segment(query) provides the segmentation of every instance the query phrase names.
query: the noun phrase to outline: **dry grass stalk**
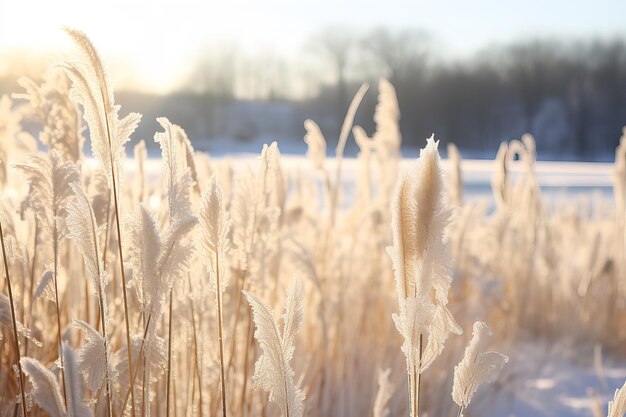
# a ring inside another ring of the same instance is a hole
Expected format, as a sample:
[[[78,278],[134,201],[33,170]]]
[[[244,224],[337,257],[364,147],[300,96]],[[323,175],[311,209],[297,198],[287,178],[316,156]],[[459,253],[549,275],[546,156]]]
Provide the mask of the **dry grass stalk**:
[[[22,369],[19,345],[18,330],[11,280],[9,271],[4,232],[2,222],[0,218],[0,240],[3,259],[4,272],[5,274],[10,304],[11,316],[13,331],[14,346],[17,363],[18,373],[17,377],[19,381],[20,392],[21,400],[20,400],[23,416],[27,416],[26,405],[26,399],[24,387],[24,374]]]

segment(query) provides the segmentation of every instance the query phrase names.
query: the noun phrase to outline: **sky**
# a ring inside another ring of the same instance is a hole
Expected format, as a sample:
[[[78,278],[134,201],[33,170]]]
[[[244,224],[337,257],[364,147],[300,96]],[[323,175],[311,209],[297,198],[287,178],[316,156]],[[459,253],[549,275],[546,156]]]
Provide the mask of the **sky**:
[[[529,37],[606,37],[626,34],[623,18],[626,14],[626,1],[533,0],[511,2],[502,0],[438,1],[365,0],[360,2],[335,0],[295,1],[212,1],[114,0],[110,1],[74,0],[0,0],[0,53],[21,48],[36,53],[69,49],[70,43],[60,28],[67,26],[83,30],[98,48],[106,61],[124,64],[130,71],[123,83],[137,83],[147,89],[163,91],[173,88],[189,70],[188,64],[203,48],[225,41],[236,45],[244,51],[270,50],[287,57],[301,53],[307,37],[328,26],[364,30],[381,26],[400,29],[412,28],[425,30],[434,37],[443,54],[449,56],[467,56],[489,45]]]

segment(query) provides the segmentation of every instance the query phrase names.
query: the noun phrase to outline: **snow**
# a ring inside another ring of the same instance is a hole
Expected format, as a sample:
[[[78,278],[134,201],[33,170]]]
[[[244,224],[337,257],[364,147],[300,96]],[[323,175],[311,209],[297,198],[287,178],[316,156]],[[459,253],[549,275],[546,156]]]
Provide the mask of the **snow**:
[[[543,194],[548,197],[557,198],[578,196],[582,194],[600,194],[610,198],[612,191],[612,174],[613,164],[589,162],[557,162],[537,161],[535,167],[536,176]],[[491,182],[496,166],[493,160],[462,160],[462,172],[465,191],[465,195],[470,198],[491,198]],[[357,158],[345,158],[342,164],[342,180],[349,189],[353,187],[359,171]],[[300,156],[282,155],[281,160],[285,169],[292,172],[301,171],[311,171],[311,163],[305,158]],[[236,169],[242,164],[254,164],[258,156],[250,154],[236,154],[228,157],[233,161]],[[523,167],[518,164],[514,163],[510,170],[513,177],[523,172]],[[329,172],[334,173],[336,163],[334,158],[327,158],[326,167]],[[404,158],[401,163],[401,169],[406,169],[414,159]],[[448,160],[443,160],[444,169],[448,166]]]
[[[577,194],[584,192],[599,191],[604,194],[612,192],[612,163],[582,162],[538,161],[535,165],[535,170],[539,184],[543,192],[550,194],[566,193]],[[212,160],[229,160],[235,163],[233,168],[238,169],[244,166],[255,165],[263,143],[271,143],[270,137],[265,140],[248,142],[236,141],[229,139],[217,139],[211,143],[215,153],[209,152]],[[485,196],[491,194],[491,180],[496,166],[494,160],[470,159],[462,159],[462,166],[464,185],[471,195]],[[306,151],[306,144],[302,142],[279,142],[283,167],[289,171],[312,171],[310,162],[303,155]],[[343,159],[342,178],[349,185],[354,183],[358,170],[358,160],[352,156]],[[152,155],[146,164],[148,173],[160,173],[158,155]],[[127,160],[126,172],[130,175],[134,173],[135,165],[130,156]],[[335,158],[329,157],[326,161],[326,166],[330,173],[335,171]],[[524,168],[519,164],[513,163],[510,169],[513,176],[522,172]],[[414,158],[404,158],[401,163],[401,169],[405,169]],[[449,161],[444,159],[443,163],[446,168]],[[226,154],[222,149],[231,149]]]
[[[510,359],[495,389],[500,392],[491,392],[480,397],[480,403],[470,405],[480,409],[483,414],[492,417],[518,417],[535,416],[558,417],[585,417],[594,416],[594,409],[606,416],[607,403],[613,397],[615,390],[621,387],[626,379],[626,367],[622,364],[615,364],[605,359],[601,367],[594,367],[590,362],[594,355],[593,352],[575,354],[576,349],[563,343],[552,345],[540,343],[527,343],[515,347],[512,352],[507,352]],[[587,358],[581,364],[575,364],[582,358]]]

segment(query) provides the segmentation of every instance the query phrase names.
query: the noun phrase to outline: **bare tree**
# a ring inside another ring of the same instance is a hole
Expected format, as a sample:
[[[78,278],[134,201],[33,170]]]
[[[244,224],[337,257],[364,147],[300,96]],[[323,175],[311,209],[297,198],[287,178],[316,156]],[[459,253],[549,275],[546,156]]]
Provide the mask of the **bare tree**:
[[[236,69],[239,58],[239,50],[236,45],[223,44],[219,46],[208,46],[202,49],[198,54],[197,61],[187,81],[186,86],[190,90],[202,93],[210,93],[222,99],[229,99],[234,97],[237,83],[237,73]]]
[[[404,30],[392,31],[386,28],[377,28],[362,38],[363,47],[378,63],[384,69],[385,75],[394,85],[400,84],[411,78],[421,78],[428,63],[430,37],[426,32],[418,30]]]
[[[527,131],[532,133],[533,127],[533,120],[543,100],[555,92],[553,88],[559,84],[559,69],[562,59],[559,52],[563,47],[551,41],[534,40],[511,45],[506,51],[505,57],[506,63],[504,69],[510,82],[515,89],[521,101],[524,113],[525,122]]]
[[[337,114],[344,113],[347,102],[347,73],[351,52],[357,40],[353,32],[341,27],[328,27],[310,38],[309,44],[313,50],[319,53],[327,60],[336,80],[338,94],[337,107]]]

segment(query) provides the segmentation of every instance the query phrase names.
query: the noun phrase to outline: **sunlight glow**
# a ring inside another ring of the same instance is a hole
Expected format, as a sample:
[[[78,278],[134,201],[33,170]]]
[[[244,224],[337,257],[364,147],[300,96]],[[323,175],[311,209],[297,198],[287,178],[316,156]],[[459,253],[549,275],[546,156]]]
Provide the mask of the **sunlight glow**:
[[[560,0],[548,3],[535,0],[506,5],[494,0],[471,2],[448,2],[444,5],[436,2],[392,0],[383,4],[369,0],[333,2],[329,0],[291,2],[284,0],[254,1],[178,1],[121,0],[103,1],[58,0],[47,2],[28,0],[6,0],[0,7],[0,53],[21,48],[37,53],[46,53],[51,50],[66,50],[70,45],[60,28],[66,25],[85,31],[111,65],[116,65],[116,81],[125,86],[162,92],[176,88],[189,73],[191,63],[199,58],[203,49],[227,41],[244,51],[270,51],[291,57],[306,49],[306,40],[313,33],[329,25],[355,30],[379,26],[420,28],[434,34],[439,48],[455,55],[466,54],[493,42],[503,42],[520,36],[569,35],[599,35],[623,32],[620,18],[626,11],[626,3],[604,0],[605,8],[589,2]]]

